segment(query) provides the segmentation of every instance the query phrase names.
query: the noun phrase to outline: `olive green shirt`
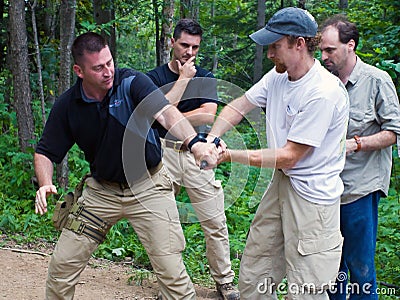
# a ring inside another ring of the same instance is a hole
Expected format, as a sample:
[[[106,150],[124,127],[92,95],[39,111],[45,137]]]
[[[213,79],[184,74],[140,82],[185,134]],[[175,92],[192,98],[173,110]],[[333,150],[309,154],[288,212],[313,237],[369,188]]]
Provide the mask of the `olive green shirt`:
[[[352,139],[355,135],[362,136],[369,136],[384,130],[394,131],[399,138],[400,132],[400,109],[399,102],[395,87],[391,78],[387,73],[377,68],[363,62],[357,56],[357,62],[346,85],[350,100],[350,111],[347,135],[347,139]],[[344,169],[341,175],[344,185],[344,192],[340,203],[344,204],[352,202],[375,191],[381,191],[386,197],[389,188],[392,159],[392,146],[380,150],[363,152],[363,151],[355,152],[347,155]]]

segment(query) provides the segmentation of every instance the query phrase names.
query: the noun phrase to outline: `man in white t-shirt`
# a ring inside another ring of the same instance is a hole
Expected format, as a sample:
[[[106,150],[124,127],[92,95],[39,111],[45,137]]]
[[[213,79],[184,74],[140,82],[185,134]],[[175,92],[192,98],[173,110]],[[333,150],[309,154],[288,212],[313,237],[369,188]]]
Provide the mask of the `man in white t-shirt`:
[[[209,141],[221,135],[240,122],[244,115],[258,106],[264,108],[266,113],[268,149],[248,150],[228,150],[222,142],[220,161],[231,161],[256,166],[276,169],[271,183],[260,204],[250,228],[245,250],[240,264],[239,287],[242,299],[276,299],[276,290],[282,291],[282,279],[287,276],[286,290],[290,299],[328,299],[326,288],[335,281],[340,262],[342,239],[339,226],[339,207],[343,184],[339,176],[344,166],[345,158],[345,136],[348,119],[348,95],[340,80],[325,70],[313,56],[320,40],[316,37],[317,24],[312,16],[305,10],[291,7],[278,11],[268,22],[266,26],[249,36],[259,45],[268,45],[268,56],[276,66],[243,95],[226,106],[219,115],[209,135]]]

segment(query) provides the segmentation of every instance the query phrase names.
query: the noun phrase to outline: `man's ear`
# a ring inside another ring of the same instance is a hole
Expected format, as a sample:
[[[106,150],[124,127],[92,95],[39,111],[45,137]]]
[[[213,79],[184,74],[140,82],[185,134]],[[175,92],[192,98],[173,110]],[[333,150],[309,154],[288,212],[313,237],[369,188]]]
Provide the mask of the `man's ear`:
[[[81,78],[83,77],[83,73],[81,67],[79,65],[75,64],[73,66],[73,70],[78,77]]]
[[[348,43],[347,42],[349,50],[353,51],[357,50],[355,48],[355,41],[352,39],[350,39]]]
[[[302,37],[298,37],[296,40],[296,47],[298,48],[304,46],[306,43],[304,38]]]

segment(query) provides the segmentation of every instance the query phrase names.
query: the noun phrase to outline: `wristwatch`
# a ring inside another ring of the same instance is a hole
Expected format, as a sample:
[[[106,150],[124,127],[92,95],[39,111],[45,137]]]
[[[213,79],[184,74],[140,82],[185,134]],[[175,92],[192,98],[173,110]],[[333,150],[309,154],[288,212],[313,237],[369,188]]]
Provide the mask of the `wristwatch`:
[[[200,142],[207,143],[207,139],[203,136],[205,135],[201,133],[198,133],[188,144],[188,148],[190,151],[191,153],[191,149],[194,144],[198,142]]]

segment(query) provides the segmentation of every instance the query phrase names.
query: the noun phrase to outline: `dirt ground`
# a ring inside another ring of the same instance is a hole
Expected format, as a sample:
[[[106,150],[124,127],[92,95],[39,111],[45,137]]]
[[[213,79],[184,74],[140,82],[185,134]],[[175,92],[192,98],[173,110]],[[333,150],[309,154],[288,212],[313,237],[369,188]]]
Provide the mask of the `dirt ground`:
[[[50,258],[50,254],[52,249],[45,245],[27,245],[21,246],[10,243],[3,244],[0,248],[0,299],[15,300],[25,300],[44,299],[44,290],[48,264]],[[92,258],[89,263],[89,265],[83,272],[80,278],[80,281],[76,288],[75,299],[92,300],[128,299],[133,300],[145,300],[156,299],[157,291],[157,284],[154,276],[144,276],[149,278],[144,279],[140,286],[134,283],[128,284],[129,278],[133,276],[133,270],[129,263],[118,263]],[[201,300],[214,299],[218,299],[217,294],[215,290],[196,285],[197,299]],[[134,278],[138,278],[137,274]]]

